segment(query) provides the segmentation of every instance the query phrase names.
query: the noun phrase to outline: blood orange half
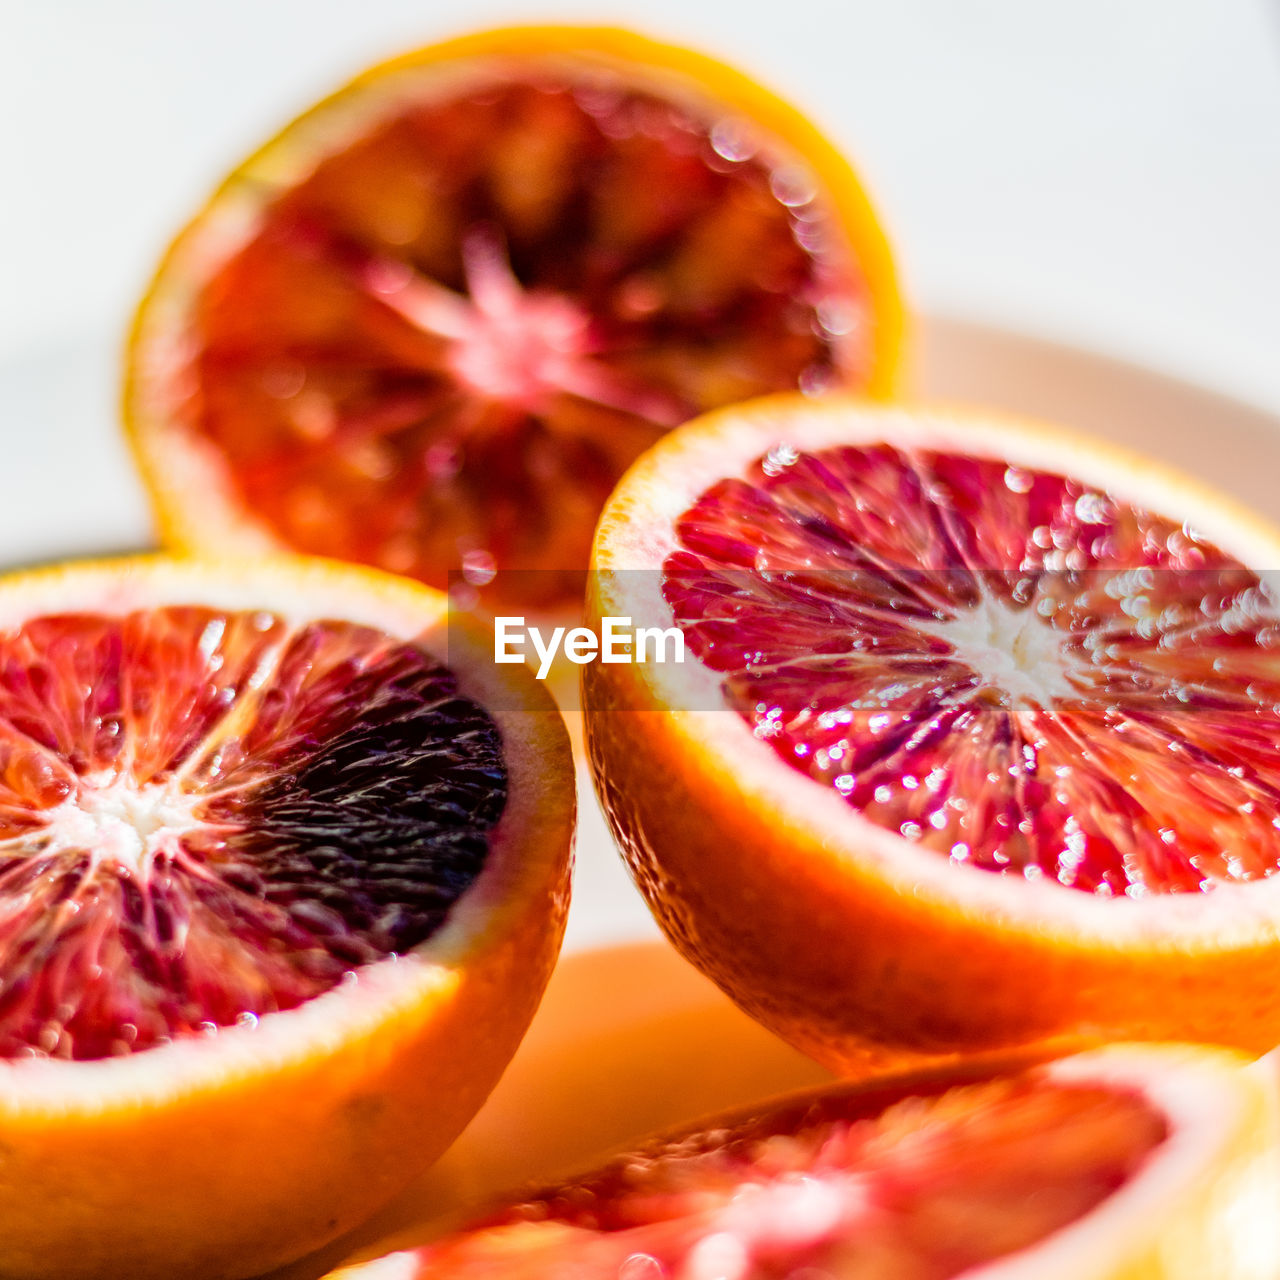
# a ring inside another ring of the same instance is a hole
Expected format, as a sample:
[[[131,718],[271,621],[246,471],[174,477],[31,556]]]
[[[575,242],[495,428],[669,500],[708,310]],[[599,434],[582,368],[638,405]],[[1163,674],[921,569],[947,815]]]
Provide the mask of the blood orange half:
[[[1280,1245],[1273,1226],[1280,1181],[1275,1149],[1276,1101],[1267,1081],[1221,1051],[1121,1047],[1037,1067],[986,1074],[970,1069],[805,1094],[655,1141],[580,1179],[539,1191],[420,1251],[405,1251],[340,1273],[344,1280],[461,1280],[572,1277],[576,1280],[1037,1280],[1236,1280],[1280,1277]]]
[[[0,582],[0,1070],[0,1273],[10,1276],[248,1276],[299,1255],[354,1224],[442,1150],[486,1097],[532,1016],[562,935],[574,809],[573,772],[560,719],[527,670],[491,665],[488,642],[449,625],[441,594],[366,571],[301,560],[247,567],[129,559],[19,576]]]
[[[595,516],[623,469],[663,432],[699,412],[758,393],[839,383],[885,393],[895,379],[901,312],[890,257],[868,203],[849,165],[799,114],[737,72],[703,56],[612,29],[552,27],[492,31],[439,44],[370,70],[293,123],[236,171],[169,250],[136,319],[125,392],[128,427],[168,542],[216,551],[280,547],[360,561],[442,585],[452,568],[499,596],[548,601],[580,591]]]
[[[803,1049],[841,1068],[875,1052],[940,1054],[1062,1036],[1208,1040],[1263,1051],[1280,1040],[1280,620],[1267,570],[1280,564],[1280,535],[1156,466],[1027,424],[925,410],[878,411],[839,397],[820,404],[784,397],[716,414],[659,444],[624,479],[600,522],[589,617],[623,616],[681,630],[688,661],[586,667],[586,732],[601,797],[643,892],[674,943],[748,1009]]]

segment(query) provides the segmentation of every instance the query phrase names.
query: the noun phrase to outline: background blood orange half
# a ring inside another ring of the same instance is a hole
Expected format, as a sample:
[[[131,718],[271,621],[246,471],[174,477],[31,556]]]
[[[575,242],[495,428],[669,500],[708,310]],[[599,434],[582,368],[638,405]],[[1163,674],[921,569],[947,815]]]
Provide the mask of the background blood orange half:
[[[758,393],[839,383],[882,394],[893,385],[902,317],[892,265],[875,217],[848,163],[796,112],[737,72],[703,56],[611,29],[550,27],[492,31],[436,45],[372,69],[297,120],[237,170],[169,250],[138,315],[129,357],[126,416],[165,539],[218,552],[276,546],[360,561],[443,585],[450,568],[497,595],[545,602],[579,592],[595,517],[628,462],[669,428],[699,412]]]
[[[1274,1204],[1280,1192],[1274,1089],[1231,1055],[1216,1051],[1120,1047],[1027,1069],[972,1069],[825,1090],[706,1122],[697,1128],[649,1144],[580,1179],[535,1193],[417,1252],[405,1251],[340,1273],[344,1280],[418,1280],[571,1276],[578,1280],[762,1280],[883,1277],[887,1280],[1155,1280],[1280,1277],[1280,1243],[1273,1232]]]
[[[572,766],[560,719],[527,670],[492,666],[490,641],[447,626],[443,595],[369,571],[288,558],[252,567],[141,559],[68,567],[0,582],[0,1166],[0,1274],[15,1276],[245,1277],[297,1256],[354,1224],[442,1150],[485,1098],[529,1023],[562,935],[574,810]]]
[[[763,1022],[830,1065],[847,1068],[869,1054],[942,1054],[1056,1037],[1192,1038],[1265,1051],[1280,1037],[1280,618],[1268,569],[1280,564],[1280,536],[1157,467],[1033,425],[923,409],[877,410],[836,396],[822,404],[784,397],[720,412],[668,438],[637,463],[612,498],[598,529],[588,620],[614,614],[682,629],[688,662],[586,667],[586,736],[601,798],[641,888],[675,945]]]

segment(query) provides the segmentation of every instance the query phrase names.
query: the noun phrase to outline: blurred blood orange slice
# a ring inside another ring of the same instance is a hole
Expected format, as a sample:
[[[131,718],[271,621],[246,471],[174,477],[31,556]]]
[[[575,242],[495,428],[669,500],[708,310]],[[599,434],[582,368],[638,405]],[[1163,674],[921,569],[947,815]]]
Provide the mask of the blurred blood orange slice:
[[[168,542],[216,551],[280,547],[357,560],[442,585],[453,568],[497,597],[548,602],[579,591],[596,514],[629,461],[671,427],[702,411],[755,394],[838,383],[882,394],[893,384],[902,316],[890,258],[874,215],[849,165],[799,114],[740,74],[706,57],[612,29],[552,27],[492,31],[439,44],[370,70],[296,121],[236,170],[168,252],[138,315],[128,364],[128,427]]]
[[[1263,1051],[1280,1040],[1280,620],[1270,570],[1280,565],[1280,535],[1154,465],[1027,424],[925,410],[877,410],[838,397],[819,403],[781,397],[715,414],[664,441],[633,467],[609,503],[598,533],[589,620],[610,614],[680,630],[688,661],[586,667],[587,736],[602,800],[641,887],[670,938],[747,1010],[826,1063],[844,1067],[875,1051],[939,1054],[1062,1036],[1208,1040]]]
[[[0,1273],[27,1276],[247,1276],[301,1254],[355,1223],[443,1149],[484,1099],[522,1035],[546,981],[562,932],[574,806],[572,769],[560,719],[526,670],[492,666],[488,642],[449,626],[441,594],[364,570],[290,559],[251,568],[144,559],[68,567],[0,582],[0,1142],[6,1191],[0,1204]]]
[[[1280,1247],[1271,1224],[1280,1187],[1275,1145],[1275,1097],[1267,1081],[1222,1051],[1119,1047],[1033,1068],[985,1074],[972,1068],[809,1093],[652,1142],[577,1180],[538,1192],[418,1251],[406,1251],[340,1273],[344,1280],[449,1280],[570,1276],[578,1280],[1023,1280],[1199,1280],[1203,1276],[1257,1280],[1280,1276]]]

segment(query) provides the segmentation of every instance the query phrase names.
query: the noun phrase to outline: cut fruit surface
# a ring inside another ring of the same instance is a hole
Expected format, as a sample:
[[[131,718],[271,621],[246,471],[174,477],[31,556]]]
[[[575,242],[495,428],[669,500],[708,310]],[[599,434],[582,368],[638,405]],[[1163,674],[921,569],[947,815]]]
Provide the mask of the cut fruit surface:
[[[785,1277],[913,1280],[1201,1277],[1280,1276],[1280,1246],[1267,1219],[1266,1201],[1280,1192],[1274,1143],[1275,1098],[1267,1080],[1224,1052],[1163,1048],[1113,1049],[1036,1067],[985,1073],[979,1067],[816,1092],[710,1122],[643,1147],[580,1179],[535,1193],[434,1244],[341,1272],[345,1280],[420,1280],[569,1275],[582,1279],[781,1280]]]
[[[933,411],[879,411],[837,397],[820,404],[780,398],[713,415],[650,452],[623,481],[600,524],[588,620],[620,615],[681,630],[688,662],[586,668],[587,737],[602,799],[642,889],[673,941],[742,1004],[801,1047],[837,1067],[878,1052],[944,1053],[1059,1036],[1199,1037],[1263,1051],[1280,1038],[1280,770],[1272,745],[1280,728],[1280,617],[1266,569],[1280,562],[1280,536],[1158,468],[1032,426]]]
[[[245,565],[137,559],[16,576],[0,583],[0,1065],[5,1081],[0,1126],[8,1190],[0,1215],[0,1271],[7,1275],[249,1276],[295,1257],[353,1225],[441,1151],[485,1098],[532,1016],[562,936],[574,808],[572,764],[558,714],[527,671],[492,667],[489,641],[448,618],[443,595],[367,571],[300,559]]]
[[[410,950],[431,935],[483,867],[489,833],[505,805],[507,779],[497,726],[479,705],[459,694],[452,673],[424,651],[371,628],[330,621],[297,625],[272,612],[167,606],[122,615],[45,615],[0,635],[0,722],[10,775],[39,786],[4,794],[0,834],[7,863],[0,891],[11,906],[2,936],[9,957],[0,1002],[0,1056],[103,1057],[290,1008],[336,985],[356,966]],[[51,710],[47,702],[90,689],[90,704]]]
[[[771,453],[748,478],[716,485],[678,520],[675,551],[665,561],[663,595],[698,659],[720,675],[726,699],[783,760],[827,785],[872,822],[962,863],[1104,895],[1206,890],[1219,880],[1250,880],[1274,873],[1280,860],[1280,758],[1274,751],[1280,620],[1256,575],[1180,522],[1110,498],[1100,487],[1056,474],[945,450],[874,444]]]
[[[170,250],[139,313],[129,361],[126,415],[166,538],[212,550],[271,545],[361,561],[443,585],[450,569],[493,593],[553,602],[580,589],[595,515],[630,460],[671,427],[702,411],[763,392],[839,384],[884,393],[893,383],[902,315],[882,234],[850,168],[802,117],[740,75],[707,58],[618,31],[569,27],[502,30],[446,42],[373,69],[293,123],[234,174]]]

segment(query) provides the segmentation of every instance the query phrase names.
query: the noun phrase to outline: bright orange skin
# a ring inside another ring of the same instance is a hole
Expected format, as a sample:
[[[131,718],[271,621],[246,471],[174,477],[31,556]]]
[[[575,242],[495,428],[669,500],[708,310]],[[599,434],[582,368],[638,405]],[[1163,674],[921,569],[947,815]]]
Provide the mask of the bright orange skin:
[[[839,836],[806,824],[803,806],[782,814],[752,792],[729,759],[718,758],[697,738],[696,715],[663,704],[638,665],[593,663],[583,668],[585,738],[597,791],[633,876],[665,934],[679,951],[749,1013],[792,1044],[834,1070],[852,1075],[877,1064],[919,1061],[1040,1044],[1066,1048],[1119,1039],[1202,1041],[1263,1053],[1280,1041],[1280,923],[1251,928],[1249,937],[1199,935],[1194,941],[1136,936],[1100,940],[1026,912],[999,916],[888,886],[858,844],[870,827],[854,818]],[[598,529],[584,624],[598,631],[602,614],[618,614],[618,602],[602,607],[601,593],[611,568],[636,569],[634,560],[613,560],[631,520],[645,525],[649,495],[662,485],[658,467],[675,476],[687,443],[731,429],[741,411],[730,408],[681,428],[642,459],[615,492]],[[802,796],[812,783],[776,762]],[[1026,437],[1042,431],[1036,424],[1020,425]]]
[[[164,1046],[127,1060],[150,1070],[132,1097],[100,1096],[99,1069],[121,1063],[53,1063],[72,1096],[62,1103],[23,1090],[22,1064],[0,1066],[0,1276],[226,1280],[259,1274],[318,1248],[368,1215],[450,1145],[495,1085],[533,1016],[559,950],[567,908],[575,801],[573,765],[559,715],[524,668],[485,669],[491,639],[461,636],[450,622],[452,663],[464,692],[489,703],[507,744],[512,793],[465,923],[453,921],[417,949],[434,976],[397,988],[399,997],[366,1016],[352,1003],[328,1026],[311,1023],[295,1044],[275,1032],[295,1012],[274,1014],[272,1049],[245,1054],[190,1079],[160,1067]],[[443,617],[440,594],[372,572],[315,561],[284,560],[266,570],[286,586],[291,577],[327,584],[335,611],[353,593],[391,600],[402,617],[420,608],[425,634]],[[199,599],[202,577],[262,575],[263,569],[137,558],[88,567],[93,575],[146,578],[157,569],[189,574],[191,599]],[[73,584],[86,567],[72,565],[3,583],[7,602],[62,579]]]
[[[107,1276],[126,1266],[133,1277],[243,1277],[285,1263],[357,1224],[449,1146],[487,1096],[519,1042],[553,962],[562,907],[551,900],[509,924],[510,936],[490,939],[484,953],[467,961],[455,984],[396,1021],[284,1071],[266,1071],[156,1108],[113,1110],[71,1121],[59,1115],[0,1116],[5,1147],[0,1275],[30,1277]],[[219,1217],[236,1221],[236,1235],[210,1240],[210,1223]]]
[[[876,1064],[930,1059],[1051,1041],[1066,1047],[1117,1039],[1196,1039],[1264,1053],[1280,1038],[1280,940],[1273,946],[1194,952],[1097,946],[1044,935],[1027,926],[926,909],[915,899],[903,899],[849,865],[842,868],[810,830],[782,823],[759,807],[716,762],[694,757],[668,711],[606,710],[622,666],[585,667],[586,742],[599,793],[624,856],[657,921],[677,950],[771,1030],[833,1070],[853,1074]],[[586,626],[598,626],[599,612],[589,603]],[[635,708],[634,690],[628,690],[623,706]]]

